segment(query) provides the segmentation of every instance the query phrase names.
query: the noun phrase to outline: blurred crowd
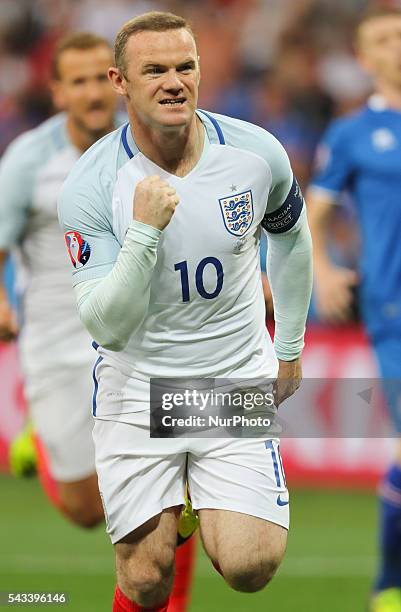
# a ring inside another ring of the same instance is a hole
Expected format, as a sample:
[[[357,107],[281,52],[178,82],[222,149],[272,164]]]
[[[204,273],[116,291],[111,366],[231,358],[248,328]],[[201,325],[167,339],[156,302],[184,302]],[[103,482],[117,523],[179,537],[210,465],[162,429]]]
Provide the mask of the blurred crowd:
[[[201,59],[202,77],[200,106],[255,122],[265,127],[280,139],[287,149],[300,183],[305,185],[310,175],[311,163],[318,138],[327,122],[332,116],[354,107],[367,95],[370,84],[353,59],[351,39],[355,18],[367,5],[367,0],[214,0],[29,0],[2,0],[0,15],[0,154],[14,136],[44,119],[52,112],[47,86],[49,80],[52,51],[58,39],[68,31],[88,29],[104,36],[112,42],[121,24],[135,15],[152,9],[171,10],[189,18],[197,34]]]
[[[368,0],[112,0],[1,0],[0,21],[0,155],[15,136],[45,119],[53,112],[48,89],[53,49],[60,37],[73,30],[91,30],[112,41],[123,22],[147,10],[170,10],[188,18],[196,31],[201,61],[202,79],[199,107],[255,122],[273,133],[285,146],[301,186],[305,187],[311,175],[315,149],[324,128],[331,118],[357,107],[370,93],[370,81],[358,66],[352,51],[352,31],[358,15],[373,4]],[[340,218],[337,230],[339,243],[349,245],[352,266],[354,238],[345,213],[346,223]],[[394,0],[375,0],[374,5],[395,5]]]

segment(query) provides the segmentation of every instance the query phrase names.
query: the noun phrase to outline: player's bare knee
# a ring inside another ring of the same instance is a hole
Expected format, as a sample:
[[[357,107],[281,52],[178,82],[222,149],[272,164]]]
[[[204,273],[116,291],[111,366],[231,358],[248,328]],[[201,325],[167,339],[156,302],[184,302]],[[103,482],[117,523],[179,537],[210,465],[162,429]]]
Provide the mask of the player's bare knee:
[[[280,537],[274,542],[270,542],[270,549],[257,546],[253,549],[247,551],[247,554],[242,556],[228,555],[221,561],[221,567],[224,577],[229,585],[236,591],[252,593],[259,591],[265,587],[271,581],[280,565],[285,553],[286,545],[286,532],[280,533]]]
[[[171,591],[173,582],[174,572],[176,526],[173,513],[156,517],[115,545],[116,556],[116,566],[118,582],[125,594],[143,607],[152,607],[165,600]],[[155,537],[155,527],[160,530],[158,537]],[[164,522],[164,528],[159,525]]]
[[[232,565],[228,564],[222,566],[222,572],[227,583],[236,591],[247,593],[253,593],[262,590],[271,580],[275,574],[281,562],[281,558],[276,557],[257,562],[250,562],[245,566],[233,563]]]
[[[104,517],[103,513],[98,512],[88,512],[88,513],[77,516],[74,522],[79,526],[85,529],[93,529],[100,525],[104,521]]]
[[[118,582],[129,597],[140,605],[146,607],[151,607],[166,599],[171,590],[174,576],[174,557],[163,556],[163,558],[150,560],[144,564],[132,559],[122,560],[117,560],[117,570]]]
[[[92,529],[96,527],[104,521],[104,516],[102,508],[89,508],[79,504],[63,504],[62,509],[67,518],[76,525],[85,529]]]
[[[58,492],[60,503],[60,508],[65,516],[76,525],[86,529],[94,528],[104,521],[104,514],[100,496],[98,491],[97,478],[94,474],[83,480],[69,483],[67,482],[58,482]]]
[[[140,605],[146,607],[150,607],[155,605],[166,599],[170,592],[172,587],[173,577],[173,569],[168,573],[164,573],[158,568],[154,566],[137,573],[135,576],[131,576],[128,586],[134,600]]]
[[[61,499],[61,509],[67,518],[76,525],[86,529],[93,529],[104,521],[104,517],[103,508],[100,500],[97,496],[91,499],[80,496],[72,496],[68,497],[62,494]]]

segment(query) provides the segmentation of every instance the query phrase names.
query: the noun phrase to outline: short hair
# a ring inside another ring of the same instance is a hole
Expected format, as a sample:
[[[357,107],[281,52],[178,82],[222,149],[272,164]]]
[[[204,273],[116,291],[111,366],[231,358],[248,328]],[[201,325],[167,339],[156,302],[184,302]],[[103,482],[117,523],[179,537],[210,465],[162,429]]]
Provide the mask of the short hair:
[[[127,43],[130,37],[136,33],[144,31],[164,32],[165,31],[179,29],[186,29],[192,36],[195,41],[195,36],[191,26],[187,20],[180,16],[168,12],[152,11],[138,16],[130,20],[123,25],[117,34],[114,47],[115,65],[125,77],[127,68],[125,53]]]
[[[60,59],[63,53],[68,50],[86,50],[101,46],[106,46],[112,53],[112,48],[109,42],[104,38],[91,32],[75,32],[60,39],[55,49],[52,60],[51,73],[53,78],[56,80],[60,80],[60,73],[59,69],[60,63]]]
[[[401,9],[394,7],[372,7],[363,13],[360,17],[355,24],[354,31],[354,39],[358,44],[361,27],[366,23],[372,20],[383,17],[389,17],[393,16],[397,17],[401,17]]]

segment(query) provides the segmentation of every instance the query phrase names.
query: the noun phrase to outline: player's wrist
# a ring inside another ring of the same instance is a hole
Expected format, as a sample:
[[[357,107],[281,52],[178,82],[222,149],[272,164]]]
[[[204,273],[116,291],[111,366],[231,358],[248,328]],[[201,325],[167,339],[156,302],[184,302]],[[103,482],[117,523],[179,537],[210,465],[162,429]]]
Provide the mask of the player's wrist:
[[[325,276],[329,273],[332,272],[335,267],[327,256],[318,257],[314,256],[313,259],[313,269],[315,278],[320,279]]]
[[[295,343],[280,341],[275,337],[274,343],[274,347],[275,353],[279,363],[295,363],[301,359],[302,353],[304,346],[304,338],[302,335],[302,341],[299,340]]]
[[[278,359],[279,363],[288,364],[294,363],[300,361],[301,357],[301,354],[300,354],[296,357],[282,358],[278,357]]]
[[[143,222],[133,218],[128,229],[129,234],[132,234],[135,238],[139,238],[141,241],[145,240],[145,244],[151,241],[150,247],[156,242],[157,243],[162,233],[162,231],[152,225]]]

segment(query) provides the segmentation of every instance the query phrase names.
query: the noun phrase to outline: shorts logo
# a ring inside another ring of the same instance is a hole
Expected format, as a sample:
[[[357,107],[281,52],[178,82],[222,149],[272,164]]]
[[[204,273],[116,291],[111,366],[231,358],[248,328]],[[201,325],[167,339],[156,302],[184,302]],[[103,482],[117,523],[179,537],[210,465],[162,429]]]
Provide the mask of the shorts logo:
[[[289,504],[289,500],[284,500],[282,499],[280,494],[279,494],[276,501],[277,505],[281,507],[285,506]]]
[[[250,227],[254,217],[254,212],[252,192],[253,191],[249,190],[244,192],[224,197],[219,199],[219,202],[223,218],[226,229],[232,234],[239,237],[243,236]]]
[[[65,240],[70,258],[74,268],[79,268],[85,265],[88,261],[90,257],[91,251],[89,243],[83,239],[79,233],[75,231],[70,231],[65,234]]]

